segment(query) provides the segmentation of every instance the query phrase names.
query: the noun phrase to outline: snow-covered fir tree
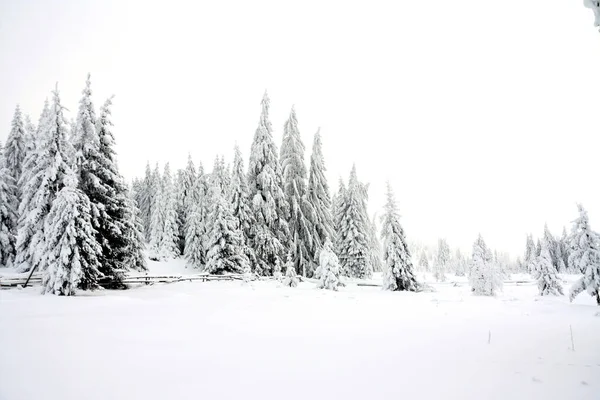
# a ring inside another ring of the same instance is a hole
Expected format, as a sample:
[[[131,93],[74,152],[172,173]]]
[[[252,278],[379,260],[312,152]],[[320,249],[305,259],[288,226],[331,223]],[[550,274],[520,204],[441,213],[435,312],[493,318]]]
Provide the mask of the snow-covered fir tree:
[[[167,162],[164,167],[161,202],[164,217],[159,251],[160,259],[171,259],[180,256],[178,242],[179,238],[178,233],[176,199],[174,185],[169,163]]]
[[[314,231],[311,252],[313,259],[312,261],[315,265],[313,269],[318,265],[318,255],[328,237],[331,241],[335,237],[332,214],[332,203],[330,195],[328,183],[325,175],[326,171],[322,148],[320,129],[315,133],[310,162],[307,197],[309,202],[312,206],[314,213],[314,218],[313,225]]]
[[[285,124],[280,159],[282,171],[284,193],[290,209],[288,223],[290,234],[290,249],[295,270],[304,276],[312,275],[314,255],[310,250],[315,248],[313,243],[315,232],[314,222],[315,218],[314,210],[307,196],[307,171],[304,161],[305,148],[300,136],[295,109],[292,107],[289,117]]]
[[[457,249],[455,254],[454,263],[454,271],[456,276],[465,276],[467,272],[467,264],[465,259],[460,250],[461,249]]]
[[[378,237],[377,231],[378,231],[376,220],[376,213],[369,222],[369,237],[370,257],[370,261],[372,266],[373,272],[383,272],[382,247]]]
[[[235,273],[247,273],[250,269],[249,262],[243,250],[244,243],[242,231],[240,230],[238,221],[233,215],[230,202],[226,199],[224,189],[220,187],[217,179],[211,181],[210,194],[211,201],[215,204],[211,207],[211,214],[210,218],[212,224],[208,233],[206,264],[206,271],[212,274]]]
[[[164,196],[163,179],[162,179],[158,163],[156,163],[152,176],[152,184],[150,190],[152,194],[152,200],[150,220],[150,231],[149,236],[150,258],[156,260],[160,260],[161,258],[160,252],[164,227],[165,214],[164,203],[165,203]]]
[[[546,241],[546,245],[548,249],[551,258],[551,262],[556,271],[559,271],[558,259],[556,254],[557,250],[557,244],[555,239],[548,227],[546,223],[544,226],[544,232],[543,241]],[[540,247],[540,256],[542,249]]]
[[[71,172],[71,157],[73,152],[67,139],[68,130],[58,90],[57,87],[53,93],[53,102],[51,107],[46,111],[40,124],[39,144],[35,156],[28,159],[25,167],[27,171],[22,178],[22,198],[19,208],[19,217],[17,241],[17,248],[15,264],[20,272],[28,271],[32,268],[37,268],[43,255],[44,243],[44,221],[58,192],[64,187],[64,179],[66,174]]]
[[[334,250],[337,255],[341,254],[342,242],[342,237],[340,233],[342,229],[342,223],[343,219],[344,211],[346,207],[346,188],[342,179],[340,177],[338,184],[338,190],[334,195],[332,199],[332,213],[334,229],[334,236],[332,240]]]
[[[411,255],[406,242],[404,231],[400,223],[400,217],[397,210],[396,200],[389,182],[387,186],[386,202],[382,219],[382,225],[383,257],[385,268],[383,286],[383,290],[400,291],[417,291],[417,282],[414,274]]]
[[[81,170],[80,173],[87,174],[91,163],[95,163],[100,146],[98,136],[96,130],[96,115],[92,100],[92,95],[90,75],[88,74],[84,90],[82,92],[82,96],[80,100],[75,124],[72,130],[73,145],[76,156],[76,163]],[[85,167],[81,165],[89,158],[93,158],[93,161],[88,161]]]
[[[23,168],[23,165],[26,154],[26,145],[27,133],[25,127],[22,113],[19,106],[17,104],[12,122],[11,129],[4,147],[4,163],[9,173],[12,177],[17,189],[16,194],[19,202],[21,197],[21,188],[19,184]]]
[[[147,242],[150,242],[151,220],[153,199],[155,195],[154,190],[155,189],[151,167],[149,162],[146,163],[145,175],[141,186],[141,190],[139,194],[138,193],[139,199],[138,205],[140,210],[140,216],[143,226],[144,237]]]
[[[434,277],[438,282],[444,282],[446,279],[445,272],[447,271],[450,261],[450,249],[445,239],[439,239],[437,253],[433,267]]]
[[[126,270],[146,271],[148,269],[145,254],[145,248],[143,232],[143,224],[140,215],[140,211],[135,200],[133,198],[129,198],[127,204],[127,220],[125,232],[127,245],[124,260],[124,265]]]
[[[230,188],[229,192],[232,208],[233,216],[238,220],[240,229],[242,232],[244,240],[244,251],[251,265],[255,264],[256,259],[252,245],[252,228],[255,221],[250,202],[249,190],[242,154],[237,144],[234,150],[234,158],[232,170]]]
[[[88,197],[76,187],[76,175],[72,172],[67,172],[64,185],[55,198],[44,224],[45,239],[41,263],[43,273],[43,293],[62,295],[74,295],[77,289],[90,290],[98,287],[98,279],[102,276],[100,258],[102,253],[102,249],[96,238],[95,232],[92,224],[92,208]]]
[[[528,271],[532,274],[534,265],[533,264],[537,258],[536,253],[536,247],[531,234],[530,233],[527,237],[525,253],[524,259],[524,263]]]
[[[319,259],[318,275],[321,277],[318,286],[319,288],[331,290],[338,290],[338,286],[340,286],[340,270],[341,268],[337,257],[333,250],[333,246],[330,240],[326,239],[323,247],[320,252]]]
[[[339,238],[339,258],[342,268],[342,274],[347,276],[362,279],[369,278],[373,275],[373,270],[371,262],[371,250],[369,240],[369,221],[366,210],[366,187],[358,180],[355,166],[353,166],[350,176],[348,186],[343,195],[343,203],[341,211],[340,228],[338,232]]]
[[[540,256],[536,257],[534,264],[533,278],[537,280],[539,292],[541,296],[550,295],[563,295],[562,286],[557,276],[557,272],[555,267],[552,263],[552,257],[549,248],[550,244],[545,237],[541,243],[542,247]]]
[[[17,201],[15,180],[6,164],[4,157],[4,150],[2,144],[0,144],[0,267],[12,267],[16,250],[16,230],[18,201]]]
[[[576,272],[583,273],[583,277],[573,284],[570,293],[571,302],[578,294],[585,291],[594,298],[600,306],[600,235],[591,229],[587,212],[580,203],[578,206],[579,216],[573,223],[571,234],[569,236],[570,253],[569,258],[569,263]]]
[[[283,280],[283,285],[291,287],[297,287],[299,282],[297,277],[296,270],[294,263],[294,257],[291,251],[288,251],[288,254],[286,262],[286,271],[285,276]]]
[[[563,229],[561,237],[558,241],[561,250],[560,252],[562,256],[562,263],[564,266],[566,272],[571,272],[571,267],[570,269],[569,261],[570,249],[568,236],[566,228],[563,225]]]
[[[540,239],[538,239],[536,245],[536,249],[535,253],[536,257],[540,255],[541,253],[541,243]]]
[[[25,134],[26,132],[24,143],[25,141],[25,156],[23,160],[23,167],[24,169],[24,164],[29,154],[35,151],[36,144],[37,138],[36,131],[37,133],[37,128],[31,120],[30,115],[25,115],[24,121],[25,127]]]
[[[278,159],[277,148],[272,135],[272,128],[269,118],[269,99],[266,92],[261,103],[262,111],[258,127],[255,133],[252,145],[249,164],[248,182],[253,213],[256,221],[252,231],[253,247],[257,260],[255,266],[255,272],[262,275],[269,275],[273,273],[276,264],[281,264],[282,260],[287,252],[287,247],[290,240],[288,223],[289,208],[282,187],[282,178],[280,166]]]
[[[207,228],[207,222],[208,198],[206,177],[202,163],[200,163],[193,188],[191,192],[186,231],[186,242],[184,255],[187,261],[187,265],[197,269],[204,268],[206,262],[206,252],[205,247]]]
[[[493,257],[491,252],[486,245],[480,234],[473,246],[471,271],[469,279],[474,294],[479,295],[494,296],[502,286],[502,279],[501,274],[496,265],[493,261]]]
[[[427,272],[429,272],[429,262],[425,250],[422,250],[421,253],[419,261],[419,265],[422,271]]]
[[[194,187],[197,180],[197,172],[194,163],[190,154],[188,154],[188,160],[186,166],[186,168],[180,171],[178,182],[177,201],[178,203],[177,208],[179,225],[179,245],[181,254],[185,254],[185,239],[187,227],[187,222],[190,217],[192,205],[197,199],[194,192]]]

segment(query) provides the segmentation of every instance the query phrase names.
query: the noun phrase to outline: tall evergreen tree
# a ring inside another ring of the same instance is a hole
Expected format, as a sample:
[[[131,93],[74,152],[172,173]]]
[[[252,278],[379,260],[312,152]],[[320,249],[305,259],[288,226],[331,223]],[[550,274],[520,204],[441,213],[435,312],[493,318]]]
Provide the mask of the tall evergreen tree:
[[[446,279],[445,273],[448,267],[450,260],[450,249],[445,239],[438,239],[438,249],[437,254],[433,268],[436,281],[444,282]]]
[[[531,274],[533,271],[533,264],[536,259],[536,247],[535,245],[531,234],[530,233],[527,237],[525,255],[524,264],[525,262],[526,267]]]
[[[164,226],[165,214],[164,206],[163,205],[165,201],[163,198],[165,195],[163,185],[163,180],[161,176],[158,163],[156,163],[152,176],[152,183],[150,191],[152,194],[152,201],[150,221],[150,237],[149,241],[150,253],[150,258],[156,260],[160,260],[161,256],[160,253]]]
[[[164,217],[160,246],[160,255],[162,259],[174,258],[180,255],[178,244],[178,229],[177,224],[176,201],[173,179],[171,175],[169,163],[166,163],[164,168],[163,179],[163,194],[162,198],[163,202],[161,205],[163,207]]]
[[[314,218],[313,225],[314,231],[313,235],[312,247],[310,250],[315,266],[318,262],[318,255],[324,244],[327,238],[333,241],[335,236],[332,213],[332,201],[330,195],[329,188],[325,174],[326,170],[322,149],[320,129],[315,133],[310,162],[307,197],[314,211]]]
[[[600,235],[591,229],[587,212],[580,203],[578,204],[579,216],[573,223],[572,231],[569,237],[569,243],[571,250],[569,258],[569,263],[574,270],[584,274],[585,275],[572,285],[570,296],[571,301],[580,293],[585,290],[592,296],[596,298],[598,305],[600,305]]]
[[[493,260],[492,254],[480,234],[473,246],[471,272],[469,278],[473,292],[477,295],[484,295],[491,296],[495,295],[502,286],[501,274]]]
[[[546,242],[551,259],[551,264],[557,272],[559,269],[557,253],[557,243],[554,237],[545,223],[544,230],[544,238],[543,238]],[[541,254],[542,248],[540,248],[540,256]]]
[[[316,275],[319,276],[320,281],[317,288],[319,288],[337,291],[340,284],[340,279],[341,269],[338,258],[333,250],[333,246],[330,240],[327,238],[319,256],[319,266]]]
[[[461,252],[459,248],[458,250],[457,248],[454,261],[455,268],[455,275],[458,276],[465,276],[467,268],[466,261]]]
[[[25,141],[25,156],[23,160],[23,167],[24,169],[24,164],[27,157],[31,153],[35,150],[37,137],[36,133],[37,129],[31,119],[29,115],[25,115],[24,121],[25,133],[26,133],[24,143]]]
[[[5,165],[17,186],[17,197],[20,201],[21,193],[20,195],[21,189],[18,183],[21,177],[24,161],[26,154],[26,144],[27,134],[24,123],[22,114],[19,106],[17,104],[12,122],[11,129],[6,142],[4,150],[4,161]]]
[[[44,221],[57,194],[64,186],[64,179],[67,174],[72,173],[70,157],[74,154],[67,139],[67,127],[59,94],[57,87],[53,93],[53,103],[41,126],[43,130],[39,136],[40,141],[34,157],[30,158],[26,164],[27,174],[27,180],[22,179],[22,199],[19,209],[19,224],[17,240],[17,250],[15,263],[20,271],[28,271],[32,268],[37,268],[42,258],[45,245],[44,234]]]
[[[244,238],[244,253],[248,258],[250,265],[254,265],[256,261],[256,257],[252,248],[252,230],[255,220],[250,201],[249,194],[249,189],[246,175],[245,174],[244,164],[241,152],[236,144],[234,151],[234,159],[231,180],[231,186],[229,191],[230,195],[233,216],[239,221],[239,226]]]
[[[76,120],[72,130],[73,144],[76,156],[76,160],[82,179],[87,179],[90,172],[90,167],[97,161],[100,144],[98,135],[96,131],[96,115],[92,100],[92,95],[90,75],[88,73],[85,85],[80,101]]]
[[[285,124],[280,159],[282,168],[284,193],[290,208],[289,221],[292,261],[297,272],[305,276],[313,274],[313,264],[314,255],[311,251],[314,247],[314,226],[315,214],[312,206],[307,197],[307,172],[304,160],[304,154],[305,148],[300,136],[295,109],[292,107],[289,117]]]
[[[425,251],[423,250],[422,249],[419,263],[419,265],[424,272],[429,272],[429,262]]]
[[[371,261],[371,250],[369,244],[369,222],[366,211],[366,190],[365,185],[358,181],[355,165],[353,167],[350,176],[348,187],[345,193],[339,232],[340,238],[340,254],[339,258],[341,263],[343,273],[351,277],[362,279],[371,277],[373,273]]]
[[[195,182],[191,192],[189,208],[189,216],[186,229],[186,242],[184,255],[188,265],[194,268],[204,268],[206,263],[206,253],[205,246],[207,230],[207,214],[209,198],[208,199],[206,178],[202,164],[200,163]]]
[[[243,235],[239,227],[239,223],[231,211],[231,204],[226,200],[224,190],[220,187],[218,179],[213,179],[210,191],[211,199],[214,203],[211,209],[211,218],[212,224],[208,236],[206,271],[212,274],[233,273],[244,273],[250,270],[248,260],[243,250]]]
[[[153,180],[153,175],[149,162],[147,162],[144,178],[142,182],[142,188],[139,194],[139,201],[140,215],[143,226],[144,237],[147,242],[150,242],[150,231],[153,199],[155,195],[154,191],[155,187]]]
[[[340,177],[338,184],[338,189],[332,199],[332,213],[334,229],[334,236],[332,240],[334,252],[335,252],[337,256],[341,255],[342,243],[342,237],[340,233],[342,230],[342,224],[344,212],[346,208],[346,188],[342,179]],[[342,273],[345,271],[339,271]]]
[[[250,157],[248,179],[252,207],[256,222],[252,231],[253,246],[257,259],[254,272],[265,275],[272,274],[276,264],[280,265],[287,251],[287,246],[290,239],[287,221],[289,213],[289,208],[282,187],[282,178],[277,153],[277,148],[272,135],[272,128],[269,118],[269,99],[266,92],[261,103],[262,111],[258,127],[253,140]]]
[[[4,154],[4,149],[0,143],[0,267],[9,267],[13,265],[16,249],[16,230],[18,201],[16,195],[16,187],[14,179],[5,163]]]
[[[373,218],[369,222],[369,238],[370,258],[370,262],[372,266],[374,272],[383,272],[382,251],[381,244],[377,234],[377,230],[376,215],[373,215]]]
[[[549,247],[551,245],[545,236],[541,243],[542,247],[540,256],[537,257],[534,262],[534,270],[533,277],[537,280],[539,292],[541,296],[550,295],[562,295],[563,293],[562,286],[557,276],[557,272],[555,267],[552,263],[552,258]]]
[[[64,180],[64,186],[58,193],[52,205],[44,225],[45,241],[41,264],[44,271],[43,280],[43,292],[58,295],[74,295],[77,288],[86,290],[98,288],[98,278],[102,276],[100,260],[102,250],[96,239],[92,221],[92,208],[88,197],[76,187],[76,178],[74,172],[68,172]]]
[[[384,251],[383,258],[385,265],[385,270],[383,286],[384,290],[399,291],[416,291],[417,287],[417,282],[414,274],[411,255],[406,240],[403,228],[400,223],[400,217],[397,210],[396,201],[391,187],[388,181],[387,187],[386,202],[382,219],[382,239],[384,243]]]
[[[125,232],[127,245],[124,262],[125,269],[130,270],[145,271],[148,269],[145,254],[145,247],[143,233],[143,224],[140,215],[140,211],[135,200],[133,198],[129,198],[127,204],[127,219]]]

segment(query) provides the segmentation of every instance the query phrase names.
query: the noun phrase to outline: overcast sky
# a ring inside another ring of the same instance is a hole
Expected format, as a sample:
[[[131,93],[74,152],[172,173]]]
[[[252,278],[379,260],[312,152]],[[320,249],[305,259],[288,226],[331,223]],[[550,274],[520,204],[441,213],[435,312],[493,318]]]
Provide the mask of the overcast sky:
[[[354,162],[360,179],[370,183],[370,211],[375,212],[382,208],[385,181],[389,179],[396,191],[408,239],[434,243],[440,236],[468,251],[480,231],[490,246],[516,254],[523,252],[526,232],[541,235],[545,221],[557,235],[576,215],[576,202],[582,202],[589,211],[593,226],[600,231],[600,170],[598,139],[600,132],[600,35],[593,26],[593,13],[578,0],[526,1],[522,0],[334,1],[202,1],[190,2],[0,0],[0,140],[5,141],[16,103],[37,122],[44,101],[57,81],[70,118],[74,115],[87,72],[91,73],[96,108],[111,94],[115,94],[113,115],[120,167],[126,178],[143,175],[147,159],[183,166],[189,152],[210,170],[216,153],[231,159],[236,141],[247,158],[258,121],[262,94],[266,88],[271,98],[271,117],[278,146],[289,110],[294,103],[309,159],[314,131],[321,127],[330,186],[335,189],[340,175],[346,179]]]

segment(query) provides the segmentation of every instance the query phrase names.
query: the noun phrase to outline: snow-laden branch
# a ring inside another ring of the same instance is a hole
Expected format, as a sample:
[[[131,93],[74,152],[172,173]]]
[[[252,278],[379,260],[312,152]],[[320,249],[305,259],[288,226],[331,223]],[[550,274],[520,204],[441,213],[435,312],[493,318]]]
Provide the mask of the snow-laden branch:
[[[595,15],[595,21],[594,25],[598,27],[600,27],[600,1],[598,0],[584,0],[584,3],[585,7],[592,9]]]

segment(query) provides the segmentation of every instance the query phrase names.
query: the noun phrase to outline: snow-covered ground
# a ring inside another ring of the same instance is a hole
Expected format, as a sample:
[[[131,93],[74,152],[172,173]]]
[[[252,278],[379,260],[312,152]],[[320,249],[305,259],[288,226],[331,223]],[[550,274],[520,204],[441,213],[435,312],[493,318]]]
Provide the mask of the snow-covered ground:
[[[497,298],[474,297],[466,285],[433,284],[436,293],[389,293],[373,287],[348,286],[337,293],[317,289],[308,281],[295,288],[286,288],[273,281],[245,283],[237,282],[185,282],[139,287],[126,291],[86,293],[72,298],[39,295],[39,288],[0,291],[0,400],[215,399],[539,399],[599,399],[600,386],[600,308],[584,293],[572,305],[567,298],[538,298],[536,286],[506,286]],[[151,264],[153,273],[193,273],[180,262]],[[575,348],[571,349],[571,326]]]

